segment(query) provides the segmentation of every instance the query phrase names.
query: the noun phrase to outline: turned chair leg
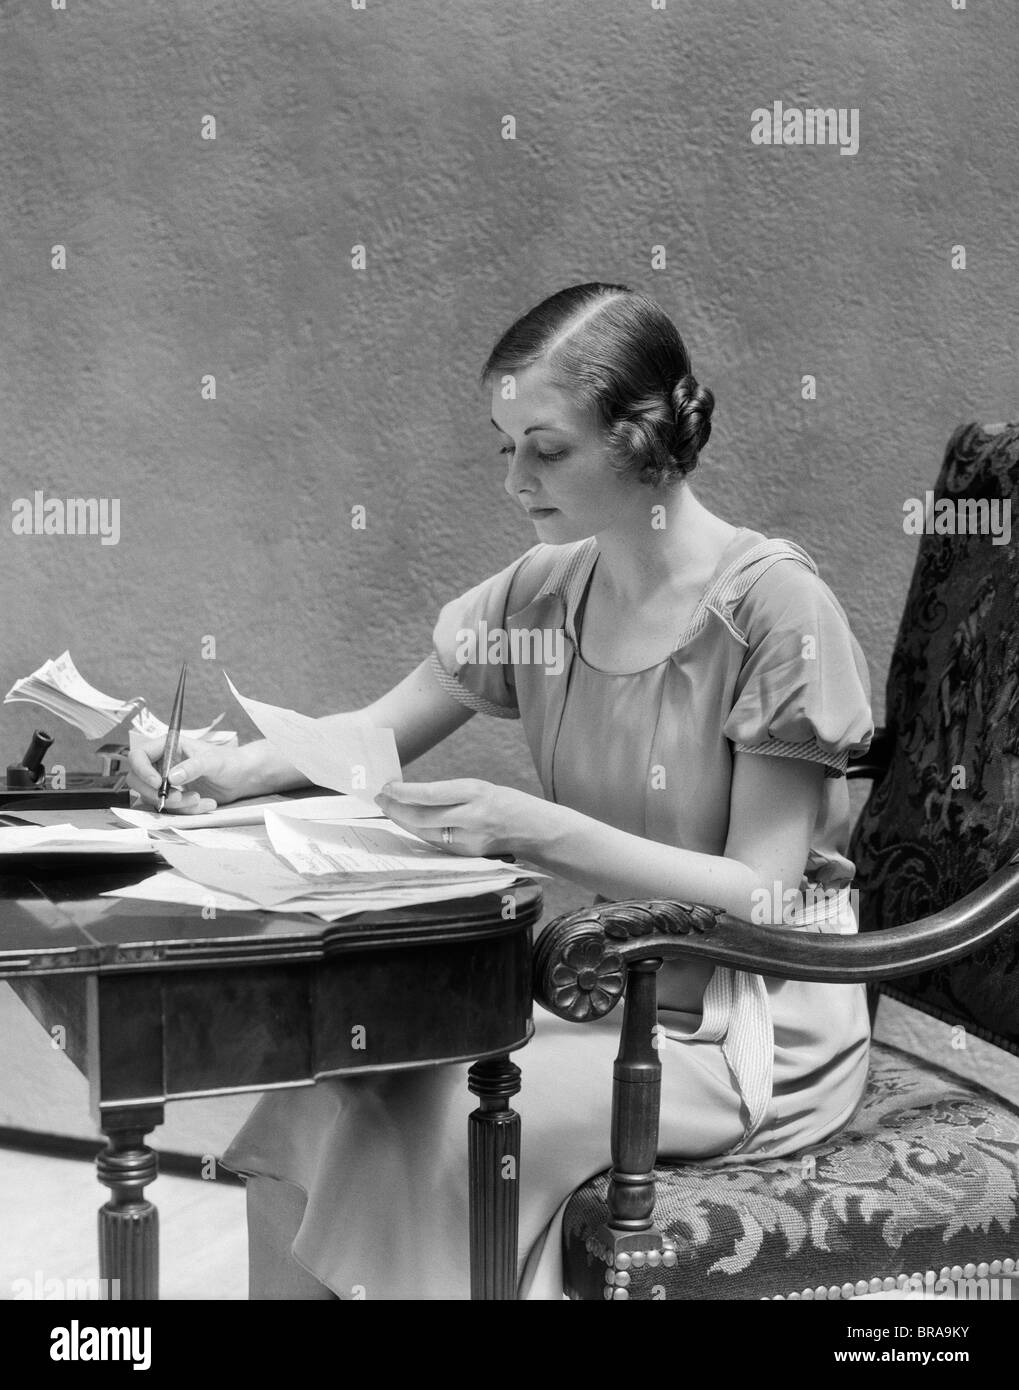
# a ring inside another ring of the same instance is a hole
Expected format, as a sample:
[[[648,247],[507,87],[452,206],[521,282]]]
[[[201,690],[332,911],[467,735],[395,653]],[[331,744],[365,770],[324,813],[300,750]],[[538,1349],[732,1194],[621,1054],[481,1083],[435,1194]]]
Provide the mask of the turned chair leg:
[[[589,1252],[608,1266],[604,1294],[607,1299],[628,1299],[629,1269],[645,1263],[651,1266],[675,1264],[675,1248],[665,1240],[653,1221],[656,1193],[654,1168],[658,1146],[661,1082],[661,1064],[656,1043],[657,1011],[656,975],[663,961],[652,959],[628,964],[624,1014],[619,1051],[614,1064],[611,1133],[612,1164],[607,1195],[608,1219],[588,1241]]]
[[[519,1199],[520,1117],[508,1104],[520,1088],[521,1069],[504,1056],[475,1063],[468,1072],[468,1087],[481,1103],[469,1118],[469,1190],[471,1299],[515,1300],[519,1226]]]
[[[96,1156],[97,1176],[110,1190],[110,1200],[99,1210],[98,1217],[100,1279],[107,1281],[102,1287],[111,1291],[109,1296],[126,1300],[158,1300],[158,1215],[156,1207],[144,1197],[144,1188],[156,1178],[158,1169],[157,1154],[144,1143],[145,1136],[162,1120],[161,1112],[134,1109],[129,1111],[109,1113],[103,1117],[102,1128],[108,1139],[107,1146]]]

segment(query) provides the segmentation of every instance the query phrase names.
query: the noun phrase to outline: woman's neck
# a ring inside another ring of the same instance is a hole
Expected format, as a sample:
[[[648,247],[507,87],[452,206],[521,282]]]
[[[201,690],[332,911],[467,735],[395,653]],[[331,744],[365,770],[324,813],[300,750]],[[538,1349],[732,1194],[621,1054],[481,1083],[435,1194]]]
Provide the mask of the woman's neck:
[[[702,578],[704,570],[710,570],[739,529],[711,513],[694,496],[688,484],[680,484],[668,492],[660,489],[648,493],[648,502],[632,516],[621,517],[618,523],[597,534],[600,579],[610,597],[624,606],[638,606],[660,592],[679,589]]]

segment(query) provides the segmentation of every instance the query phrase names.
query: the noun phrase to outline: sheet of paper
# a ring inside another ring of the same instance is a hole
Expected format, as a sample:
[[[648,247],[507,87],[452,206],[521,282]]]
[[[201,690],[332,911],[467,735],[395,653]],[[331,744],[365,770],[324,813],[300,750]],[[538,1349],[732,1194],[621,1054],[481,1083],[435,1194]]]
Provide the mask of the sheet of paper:
[[[263,825],[226,828],[189,829],[182,824],[148,831],[153,846],[159,848],[162,843],[190,844],[200,848],[245,851],[260,851],[272,853],[272,847]]]
[[[288,798],[273,804],[275,809],[294,819],[320,821],[338,824],[367,819],[384,819],[384,813],[374,801],[358,795],[338,795],[330,796]]]
[[[381,818],[384,813],[373,802],[354,796],[292,798],[281,796],[270,797],[221,806],[210,812],[197,815],[185,815],[178,813],[158,813],[131,808],[111,808],[115,816],[130,825],[147,829],[182,828],[192,829],[262,824],[264,820],[264,809],[269,806],[283,809],[296,818],[335,820]]]
[[[78,671],[67,649],[60,657],[46,662],[35,675],[39,675],[43,681],[69,697],[97,711],[102,710],[120,717],[134,705],[140,702],[140,696],[130,701],[123,701],[106,695],[85,681]]]
[[[104,892],[101,897],[161,903],[194,908],[213,908],[217,911],[262,911],[249,899],[219,890],[214,890],[168,868],[135,884]],[[332,921],[365,909],[345,904],[332,906],[314,901],[296,900],[287,904],[286,913],[310,912],[324,920]]]
[[[70,823],[45,826],[0,827],[0,853],[23,853],[28,850],[78,851],[116,854],[149,853],[152,847],[146,832],[139,829],[80,829]]]
[[[280,907],[294,900],[315,897],[331,903],[411,886],[428,885],[428,876],[415,875],[411,880],[398,874],[394,883],[392,875],[336,873],[314,877],[297,873],[274,854],[247,850],[236,851],[160,842],[159,851],[172,867],[189,878],[210,888],[243,897],[262,908]],[[455,894],[460,878],[431,875],[432,882],[445,883],[447,896]],[[499,875],[499,868],[492,870],[487,865],[482,872],[469,875],[472,880],[488,880]]]
[[[160,841],[159,851],[171,866],[185,876],[207,887],[247,899],[261,907],[268,908],[286,901],[307,896],[308,888],[303,878],[285,865],[274,855],[258,851],[211,849],[190,845],[173,845]]]
[[[449,878],[498,870],[500,861],[441,852],[388,820],[383,827],[372,824],[330,824],[322,822],[301,822],[273,807],[265,810],[266,831],[275,851],[300,873],[312,876],[338,874],[376,874],[385,878],[404,874],[440,874]]]
[[[252,804],[244,803],[236,806],[232,805],[217,807],[214,811],[198,815],[188,815],[169,813],[157,813],[140,809],[113,807],[112,812],[116,817],[130,825],[150,830],[173,828],[180,824],[190,829],[258,824],[263,821],[265,803]]]
[[[318,720],[288,709],[249,699],[241,695],[227,676],[229,688],[238,702],[266,738],[289,763],[315,784],[371,800],[388,781],[403,780],[393,731],[362,723],[340,730],[324,731]]]
[[[170,727],[153,714],[144,706],[134,716],[128,731],[130,749],[133,750],[154,739],[165,739]],[[182,737],[205,742],[221,747],[235,746],[239,743],[236,731],[217,728],[224,715],[220,714],[210,725],[196,729],[181,729]]]
[[[292,901],[275,911],[311,915],[330,922],[363,912],[391,910],[415,903],[439,902],[503,891],[519,877],[509,871],[485,883],[467,882],[455,886],[421,887],[360,895],[354,900],[305,899]],[[219,911],[258,911],[248,899],[204,886],[172,870],[163,870],[135,884],[104,892],[101,897],[160,903],[198,908],[212,907]]]

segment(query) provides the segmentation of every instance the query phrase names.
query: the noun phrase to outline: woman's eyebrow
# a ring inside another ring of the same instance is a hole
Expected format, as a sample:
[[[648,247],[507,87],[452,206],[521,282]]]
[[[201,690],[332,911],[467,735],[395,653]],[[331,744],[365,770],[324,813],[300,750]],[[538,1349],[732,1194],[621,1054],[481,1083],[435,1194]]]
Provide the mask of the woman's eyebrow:
[[[526,428],[523,432],[525,436],[535,431],[544,430],[553,431],[561,433],[568,433],[565,427],[558,426],[553,423],[548,424],[544,423],[537,423]],[[500,433],[505,433],[493,418],[492,417],[491,422]]]

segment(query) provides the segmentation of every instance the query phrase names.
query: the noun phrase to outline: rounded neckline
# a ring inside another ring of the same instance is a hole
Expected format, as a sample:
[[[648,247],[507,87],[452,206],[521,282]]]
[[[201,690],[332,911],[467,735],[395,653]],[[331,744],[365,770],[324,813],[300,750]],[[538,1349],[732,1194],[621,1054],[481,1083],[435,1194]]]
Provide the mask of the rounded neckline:
[[[589,554],[587,573],[577,580],[579,597],[575,604],[571,617],[574,636],[573,644],[575,657],[586,669],[596,674],[611,677],[633,677],[657,670],[671,661],[676,652],[685,646],[699,628],[703,613],[727,558],[739,540],[753,534],[750,528],[740,527],[723,550],[707,582],[698,599],[690,619],[685,628],[681,631],[673,648],[665,657],[642,668],[632,671],[610,671],[594,666],[583,656],[581,648],[582,632],[577,625],[577,616],[585,613],[590,588],[599,553],[595,542]]]

